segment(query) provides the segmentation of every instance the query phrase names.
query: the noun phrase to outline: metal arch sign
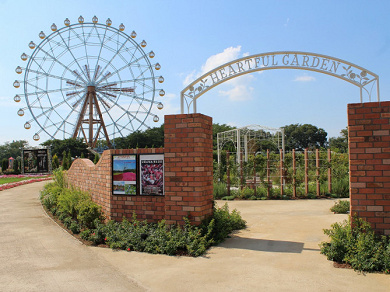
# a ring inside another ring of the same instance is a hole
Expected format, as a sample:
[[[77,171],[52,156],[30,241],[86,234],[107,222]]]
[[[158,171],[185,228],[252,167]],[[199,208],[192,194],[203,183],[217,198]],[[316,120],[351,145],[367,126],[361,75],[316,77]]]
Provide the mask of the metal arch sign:
[[[206,73],[194,81],[181,91],[181,113],[185,113],[185,107],[189,113],[192,105],[195,114],[196,112],[196,100],[203,94],[214,87],[224,82],[236,77],[253,72],[274,69],[297,69],[313,71],[333,76],[348,82],[360,88],[360,99],[363,103],[363,93],[367,94],[370,102],[375,83],[376,85],[377,100],[380,101],[379,92],[379,76],[366,69],[346,61],[336,58],[324,55],[305,52],[288,51],[282,52],[274,52],[258,54],[241,58],[222,65]]]

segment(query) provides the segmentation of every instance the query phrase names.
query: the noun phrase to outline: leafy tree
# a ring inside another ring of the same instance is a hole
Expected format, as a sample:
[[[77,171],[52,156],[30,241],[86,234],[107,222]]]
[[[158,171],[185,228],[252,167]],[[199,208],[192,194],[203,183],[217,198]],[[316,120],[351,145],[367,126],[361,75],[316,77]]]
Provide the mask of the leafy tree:
[[[303,124],[305,125],[297,124],[290,124],[292,125],[287,125],[283,127],[285,136],[285,148],[288,152],[294,149],[299,150],[303,150],[306,148],[318,148],[327,146],[327,132],[323,129],[310,124]]]
[[[329,147],[333,150],[337,152],[343,153],[347,153],[348,151],[348,127],[346,127],[346,128],[340,131],[341,136],[336,138],[337,137],[333,137],[329,139]]]
[[[54,139],[46,141],[40,145],[47,146],[51,146],[52,154],[57,154],[57,156],[61,159],[63,159],[63,154],[65,150],[65,154],[70,151],[72,157],[74,157],[79,156],[82,152],[86,157],[88,154],[88,149],[87,151],[88,146],[87,144],[83,142],[83,140],[79,138],[75,139],[74,138],[71,138],[63,140]]]
[[[121,137],[115,138],[114,142],[115,148],[120,149],[129,149],[150,147],[151,148],[158,148],[164,146],[164,125],[159,126],[161,127],[151,128],[144,131],[136,131],[126,137]]]
[[[23,148],[27,148],[29,145],[27,141],[25,140],[17,140],[19,141],[5,142],[4,145],[0,145],[0,160],[5,159],[3,158],[7,159],[11,157],[15,158],[21,155],[21,149]]]
[[[213,146],[214,150],[217,150],[217,134],[223,132],[224,132],[235,129],[235,127],[224,124],[222,124],[214,123],[212,127],[213,127]],[[233,151],[233,149],[230,150]]]

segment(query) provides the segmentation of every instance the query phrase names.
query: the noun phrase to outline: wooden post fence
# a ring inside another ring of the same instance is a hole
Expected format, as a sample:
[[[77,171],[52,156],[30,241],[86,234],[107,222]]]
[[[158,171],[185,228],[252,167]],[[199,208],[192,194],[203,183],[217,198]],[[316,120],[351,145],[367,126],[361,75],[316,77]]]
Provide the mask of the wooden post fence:
[[[230,154],[228,150],[226,153],[226,157],[227,173],[227,195],[230,196]]]
[[[304,170],[305,176],[304,174],[305,186],[305,194],[307,195],[309,191],[308,190],[308,152],[306,148],[304,151],[304,152],[305,172]]]
[[[293,198],[297,197],[296,196],[296,158],[295,149],[293,149],[292,152],[292,159],[293,175]]]
[[[269,199],[270,195],[270,190],[271,186],[270,177],[270,156],[269,149],[267,149],[267,196]]]
[[[284,194],[284,170],[283,155],[283,151],[284,150],[280,149],[280,193],[282,197]]]
[[[332,150],[328,149],[328,192],[331,193],[332,191],[332,176],[331,159],[331,151]]]
[[[319,149],[316,149],[316,180],[316,194],[318,198],[320,195],[320,166],[319,153]]]

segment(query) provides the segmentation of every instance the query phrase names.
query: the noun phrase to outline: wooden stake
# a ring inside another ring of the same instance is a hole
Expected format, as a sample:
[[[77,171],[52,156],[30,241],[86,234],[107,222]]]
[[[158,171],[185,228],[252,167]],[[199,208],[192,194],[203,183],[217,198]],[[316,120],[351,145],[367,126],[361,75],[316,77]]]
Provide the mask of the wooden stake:
[[[292,159],[293,175],[293,196],[295,199],[296,195],[296,156],[295,149],[293,149],[292,152]]]
[[[317,197],[321,196],[320,195],[320,164],[319,153],[319,149],[316,149],[316,189]]]
[[[331,151],[332,150],[328,149],[328,192],[331,193],[332,191],[332,176],[331,159]]]
[[[304,151],[305,170],[305,195],[307,195],[309,191],[308,190],[308,152],[306,148]]]

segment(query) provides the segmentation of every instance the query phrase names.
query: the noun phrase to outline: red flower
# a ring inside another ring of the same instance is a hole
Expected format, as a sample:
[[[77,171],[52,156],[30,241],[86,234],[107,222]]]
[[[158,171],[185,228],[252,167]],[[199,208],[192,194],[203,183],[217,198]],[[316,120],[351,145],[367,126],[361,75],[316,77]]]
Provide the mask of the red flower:
[[[107,238],[104,238],[105,241],[107,241]]]
[[[131,250],[130,246],[127,250],[127,251],[131,251]]]

